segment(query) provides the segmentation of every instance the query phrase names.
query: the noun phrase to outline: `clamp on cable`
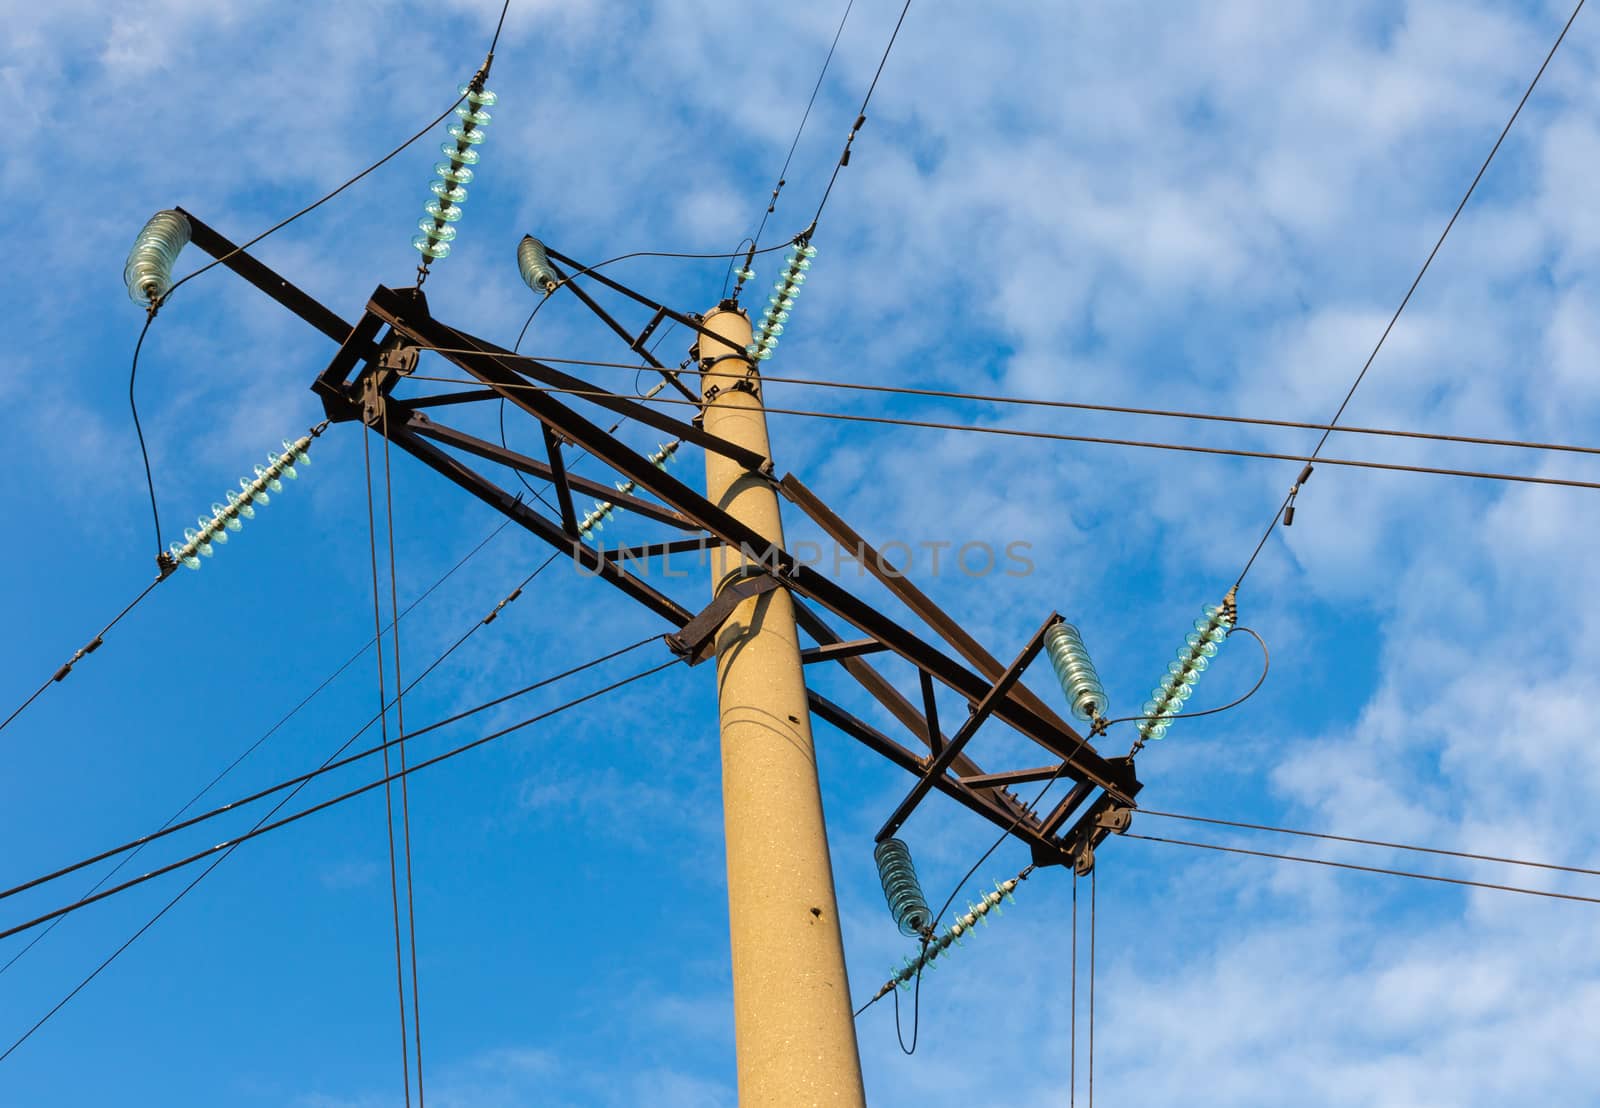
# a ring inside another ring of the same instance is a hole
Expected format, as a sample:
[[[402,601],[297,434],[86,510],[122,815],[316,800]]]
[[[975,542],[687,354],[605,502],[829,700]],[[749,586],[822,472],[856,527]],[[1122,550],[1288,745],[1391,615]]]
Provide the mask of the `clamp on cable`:
[[[1303,485],[1307,482],[1313,471],[1313,465],[1308,462],[1303,469],[1290,489],[1283,513],[1283,523],[1285,527],[1293,526],[1295,512],[1295,500]]]

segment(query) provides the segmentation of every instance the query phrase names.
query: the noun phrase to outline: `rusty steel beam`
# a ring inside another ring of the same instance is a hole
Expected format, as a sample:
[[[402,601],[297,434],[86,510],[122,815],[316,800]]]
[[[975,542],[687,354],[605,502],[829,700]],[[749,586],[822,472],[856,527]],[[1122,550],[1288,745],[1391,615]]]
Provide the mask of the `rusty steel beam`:
[[[335,342],[343,344],[351,337],[353,326],[321,303],[190,213],[181,208],[174,208],[190,223],[190,241],[198,248],[263,292]]]
[[[1048,765],[1012,771],[961,777],[962,783],[973,788],[997,788],[1026,783],[1049,780],[1058,777],[1061,771],[1059,765]]]
[[[870,638],[802,649],[801,658],[803,664],[840,660],[883,651],[887,649],[882,643]]]
[[[992,683],[822,575],[812,571],[787,551],[773,547],[758,533],[542,390],[516,390],[517,374],[506,366],[507,352],[429,318],[414,300],[380,287],[369,305],[402,339],[437,351],[487,385],[505,389],[510,401],[696,523],[712,537],[730,547],[766,552],[760,556],[791,590],[821,605],[974,703],[983,700]],[[1121,795],[1120,774],[1074,732],[1050,721],[1015,698],[1006,696],[993,706],[993,715],[1060,757],[1073,779],[1086,779]],[[748,465],[736,446],[714,439],[708,448]],[[605,405],[630,416],[640,406],[609,393]],[[553,385],[566,378],[545,368]]]
[[[678,627],[690,622],[691,613],[638,578],[628,573],[586,545],[571,538],[562,529],[449,454],[432,445],[408,427],[391,425],[387,428],[390,441],[557,549],[570,555],[587,573],[609,583]]]
[[[481,458],[553,483],[556,479],[553,469],[547,464],[433,421],[425,413],[411,412],[405,426],[417,434]],[[619,508],[683,530],[698,530],[695,523],[680,513],[645,500],[621,493],[609,485],[568,473],[567,482],[572,489],[612,502]],[[397,402],[396,408],[405,407]]]
[[[960,657],[990,681],[997,680],[1004,669],[1001,663],[903,574],[898,570],[791,472],[778,483],[780,491],[814,521],[836,542],[858,553],[860,564],[952,647]],[[1082,737],[1025,685],[1017,684],[1013,697],[1056,727],[1082,742]]]
[[[1044,633],[1061,619],[1053,612],[1028,641],[1022,650],[973,710],[940,753],[933,758],[923,775],[886,821],[875,837],[875,841],[881,842],[893,836],[933,786],[936,778],[943,777],[950,765],[1020,678],[1022,673],[1042,649]]]
[[[1037,858],[1050,856],[1052,861],[1038,864],[1062,864],[1071,860],[1064,855],[1056,856],[1058,849],[1053,840],[1039,833],[1036,820],[1029,816],[1019,818],[1021,812],[1001,803],[1003,796],[988,795],[962,786],[957,779],[942,773],[933,783],[933,787],[1028,844]],[[908,772],[920,775],[924,760],[815,691],[807,689],[812,710],[816,715]]]

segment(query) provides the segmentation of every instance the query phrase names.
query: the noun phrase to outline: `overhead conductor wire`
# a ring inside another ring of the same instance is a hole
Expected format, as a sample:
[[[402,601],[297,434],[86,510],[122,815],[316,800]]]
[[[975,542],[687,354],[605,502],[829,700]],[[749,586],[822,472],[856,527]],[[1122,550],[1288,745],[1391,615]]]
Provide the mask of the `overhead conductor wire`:
[[[219,856],[71,989],[66,996],[41,1017],[0,1056],[1,1062],[30,1037],[230,856],[239,845],[269,825],[278,812],[296,797],[312,779],[349,763],[338,761],[347,749],[381,719],[381,713],[371,718],[324,761],[317,771],[291,780],[288,793],[254,824],[247,835],[212,849],[222,851]],[[430,663],[426,669],[410,682],[407,691],[415,688],[479,630],[494,620],[505,606],[518,598],[524,588],[559,556],[559,551],[545,560],[485,617],[477,621]],[[203,819],[230,811],[248,801],[283,790],[275,787],[188,821],[169,821],[162,829],[128,845],[125,849],[137,850],[150,841],[193,825]],[[91,890],[63,911],[54,914],[57,920],[72,911],[150,878],[148,874],[103,892]],[[101,854],[92,861],[101,860],[119,851]],[[63,873],[83,867],[79,864],[57,873]],[[556,679],[567,676],[574,671],[557,675]],[[166,867],[161,873],[177,867]]]
[[[763,384],[778,383],[830,389],[928,398],[963,400],[989,404],[1155,417],[1177,420],[1324,431],[1422,441],[1452,443],[1600,456],[1600,446],[1520,440],[1397,429],[1325,424],[1268,418],[1000,395],[777,375],[762,373]],[[530,362],[636,369],[632,364],[528,355]],[[744,372],[710,369],[700,371],[702,376],[742,379]],[[471,352],[430,348],[438,352]]]
[[[1088,1098],[1089,1108],[1093,1107],[1094,1083],[1095,1007],[1097,913],[1097,867],[1090,869],[1090,930],[1088,1017]]]
[[[1401,429],[1329,424],[1268,418],[1000,395],[777,375],[762,373],[763,383],[793,384],[808,387],[943,399],[966,400],[989,404],[1155,417],[1167,419],[1323,431],[1421,441],[1510,448],[1600,457],[1600,446],[1452,434]],[[501,361],[514,369],[514,363],[564,364],[639,371],[639,364],[514,353]],[[742,371],[708,369],[698,371],[702,377],[744,378]],[[423,346],[418,349],[444,354],[483,352],[466,348]],[[461,384],[477,384],[473,381],[420,375],[416,379]]]
[[[99,892],[93,896],[58,907],[24,922],[0,930],[0,940],[13,936],[167,874],[216,854],[393,783],[400,776],[397,771],[300,810],[273,822],[265,822],[238,836],[225,840]],[[678,664],[683,660],[674,658],[613,682],[589,693],[413,764],[405,771],[408,776],[456,757]],[[629,647],[590,661],[548,680],[544,684],[592,667],[662,637],[656,634]]]
[[[104,636],[145,599],[164,578],[158,577],[150,583],[125,606],[81,648],[49,678],[42,683],[10,713],[0,725],[0,731],[10,725],[48,689],[50,685],[64,680],[73,669],[77,662],[98,649],[103,644]]]
[[[1071,886],[1071,943],[1069,1042],[1069,1107],[1075,1104],[1076,1080],[1076,1053],[1077,981],[1078,893],[1078,875],[1074,869]]]
[[[220,851],[220,855],[136,932],[0,1055],[0,1063],[6,1059],[91,981],[244,842],[297,821],[316,812],[347,801],[389,782],[387,775],[384,780],[368,784],[273,822],[271,817],[298,792],[296,788],[246,833],[124,883],[93,898],[100,899],[151,880]],[[416,772],[594,699],[676,664],[675,659],[632,675],[413,766],[406,772]],[[0,939],[82,907],[86,900],[65,907],[29,923],[7,930]],[[577,667],[562,677],[597,664],[603,658]]]
[[[1443,229],[1329,423],[1306,461],[1306,467],[1280,505],[1235,582],[1235,589],[1241,584],[1269,539],[1291,505],[1300,486],[1309,475],[1311,462],[1317,460],[1324,445],[1364,379],[1381,349],[1472,195],[1580,12],[1586,0],[1579,0],[1570,15]]]
[[[1237,854],[1269,859],[1296,862],[1333,868],[1504,892],[1582,903],[1600,904],[1600,897],[1595,897],[1464,879],[1306,857],[1254,850],[1213,843],[1205,843],[1155,836],[1142,835],[1129,831],[1122,833],[1123,837],[1220,852]]]
[[[158,304],[152,302],[138,336],[131,359],[128,392],[129,402],[146,478],[155,535],[155,547],[158,558],[164,549],[157,499],[153,483],[153,475],[136,403],[135,388],[138,363],[143,343],[155,318]]]
[[[369,436],[367,428],[363,428],[362,442],[365,468],[374,622],[377,637],[376,662],[380,729],[385,786],[386,826],[391,887],[395,958],[401,1038],[405,1105],[410,1106],[409,1048],[403,963],[402,938],[399,909],[398,873],[396,857],[389,747],[387,727],[387,698],[382,637],[383,624],[379,600],[380,592]]]
[[[333,670],[309,693],[258,737],[167,819],[158,830],[164,831],[180,820],[189,810],[366,653],[376,640],[370,639]],[[400,615],[403,619],[504,530],[511,521],[506,519],[414,599]],[[98,890],[139,853],[145,844],[141,843],[125,855],[86,891],[87,896]],[[4,973],[58,925],[59,919],[35,936],[0,967],[0,975]]]
[[[787,172],[816,100],[855,0],[848,0],[845,7],[792,141],[758,226],[749,240],[751,246],[744,262],[747,269],[758,250],[761,236],[770,217],[775,211],[776,204],[785,185]],[[734,287],[733,298],[737,299],[746,279],[742,275]],[[733,264],[731,259],[722,287],[726,290],[728,278],[732,274]]]
[[[865,122],[867,108],[895,43],[912,1],[906,0],[878,64],[876,71],[858,111],[856,119],[849,132],[840,157],[835,165],[811,223],[811,229],[816,228],[841,169],[849,164],[854,138]]]
[[[339,756],[379,719],[374,715],[318,768],[283,780],[201,814],[102,851],[0,891],[0,899],[6,899],[56,880],[91,865],[233,812],[264,798],[311,781],[382,753],[385,744],[376,745],[344,757]],[[411,741],[514,700],[629,653],[662,637],[658,634],[648,636],[598,657],[435,721],[410,733],[407,738]],[[118,890],[85,898],[72,905],[73,909],[104,899]],[[430,672],[449,655],[448,649],[424,673]],[[409,693],[421,679],[421,675],[406,687]],[[492,611],[479,625],[486,625],[495,615]],[[391,747],[399,743],[397,738],[386,742]],[[456,645],[469,636],[463,635]]]
[[[769,414],[1014,437],[1033,440],[1094,444],[1227,457],[1311,462],[1310,455],[1292,454],[1155,441],[1079,435],[1001,427],[760,405],[756,410]],[[1567,488],[1600,489],[1600,482],[1535,475],[1383,462],[1359,459],[1318,457],[1317,464],[1383,471],[1455,477]],[[560,388],[531,382],[519,385],[503,384],[495,387],[509,390],[522,389],[587,398],[611,396],[611,392],[601,389]],[[458,378],[413,374],[411,379],[469,386],[478,382]],[[657,396],[650,399],[652,403],[690,405],[696,403],[675,397]],[[512,356],[499,356],[496,361],[509,367],[517,360]]]
[[[1542,869],[1550,871],[1600,877],[1600,869],[1432,847],[1420,845],[1310,831],[1210,817],[1153,810],[1140,808],[1140,815],[1308,838],[1490,863]]]
[[[157,502],[152,472],[139,418],[135,395],[135,384],[140,351],[146,335],[158,312],[183,285],[215,267],[224,263],[329,201],[391,160],[430,132],[438,123],[447,118],[464,97],[459,97],[421,129],[377,160],[312,203],[302,208],[220,257],[215,259],[177,280],[159,299],[152,301],[135,347],[129,377],[129,402],[142,455],[156,533],[156,545],[158,560],[163,550]]]
[[[397,615],[391,622],[393,649],[393,665],[396,693],[394,704],[396,714],[399,763],[401,771],[400,783],[406,880],[408,931],[411,964],[412,1012],[419,1106],[425,1105],[420,1004],[414,899],[413,861],[409,815],[409,782],[405,772],[407,764],[400,635],[398,623],[397,575],[394,530],[392,484],[386,403],[381,412],[383,441],[386,525],[388,550],[391,611]]]

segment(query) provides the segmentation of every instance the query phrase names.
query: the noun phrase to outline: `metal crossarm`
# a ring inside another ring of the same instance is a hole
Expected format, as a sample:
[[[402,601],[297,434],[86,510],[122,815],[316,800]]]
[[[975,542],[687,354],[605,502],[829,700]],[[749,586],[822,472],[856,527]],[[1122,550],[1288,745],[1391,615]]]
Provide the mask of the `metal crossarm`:
[[[894,566],[796,477],[791,473],[784,476],[778,485],[780,493],[802,510],[842,547],[856,552],[860,564],[955,650],[960,657],[990,680],[997,680],[1003,671],[1001,663]],[[1015,698],[1059,729],[1082,742],[1082,737],[1032,692],[1019,683],[1013,693]]]
[[[688,623],[693,615],[680,605],[584,543],[572,539],[562,529],[514,496],[408,429],[390,425],[387,436],[395,444],[559,550],[569,553],[585,572],[608,582],[648,608],[678,626]]]
[[[712,602],[708,605],[676,634],[668,636],[667,643],[672,650],[688,659],[692,665],[707,659],[715,635],[742,601],[773,591],[781,585],[778,579],[765,573],[732,582],[720,590]]]
[[[798,625],[817,643],[802,655],[810,669],[837,664],[928,749],[920,756],[811,689],[807,695],[815,713],[918,778],[910,794],[890,818],[885,834],[899,826],[927,793],[937,790],[1028,843],[1038,864],[1081,863],[1130,806],[1139,786],[1129,759],[1105,759],[1019,680],[1039,651],[1042,629],[1009,667],[1003,666],[933,602],[899,573],[792,474],[775,484],[837,541],[858,550],[865,568],[958,656],[953,657],[762,536],[561,401],[567,393],[717,453],[772,481],[767,458],[533,359],[525,359],[434,319],[420,290],[378,288],[353,326],[191,216],[197,245],[341,345],[313,386],[332,421],[358,421],[572,558],[582,571],[607,582],[680,629],[673,646],[693,657],[705,657],[730,606],[762,591],[785,587],[794,596]],[[626,568],[677,553],[704,552],[718,545],[749,553],[759,571],[732,585],[697,614]],[[540,422],[545,459],[535,459],[437,422],[422,409],[449,408],[504,399]],[[573,496],[594,495],[648,520],[693,533],[691,538],[601,551],[577,540]],[[980,725],[993,717],[1058,756],[1055,764],[987,774],[963,752]],[[482,386],[434,396],[397,396],[395,392],[423,350],[436,350]],[[550,483],[559,499],[559,519],[548,518],[462,461],[456,453],[473,456]],[[707,335],[698,317],[677,313],[552,251],[560,261],[653,310],[642,333],[631,335],[570,281],[577,294],[636,350],[667,318]],[[1068,794],[1043,818],[1026,809],[1007,787],[1058,776],[1072,781]],[[569,472],[563,454],[567,445],[583,449],[646,495],[639,497]],[[879,652],[909,661],[918,673],[920,709],[869,662]],[[942,734],[935,692],[941,684],[966,701],[971,712],[952,737]],[[824,611],[852,626],[857,637],[840,638],[822,617]],[[646,357],[689,396],[677,373]]]
[[[1020,678],[1022,673],[1042,649],[1044,633],[1061,618],[1053,612],[1050,617],[1034,634],[1017,657],[973,709],[970,715],[928,766],[921,777],[891,815],[875,837],[878,843],[892,837],[934,785],[935,779],[943,777],[947,769]]]
[[[413,412],[403,425],[414,433],[506,467],[552,483],[557,480],[554,470],[547,464],[433,421],[423,413]],[[610,500],[617,506],[639,515],[680,529],[698,531],[698,525],[682,514],[650,501],[622,493],[606,484],[568,473],[563,480],[574,491]]]
[[[1041,864],[1070,864],[1070,855],[1063,853],[1060,845],[1041,833],[1033,817],[1022,815],[1020,808],[1004,803],[1005,795],[966,788],[946,773],[932,778],[932,787],[998,826],[1006,829],[1030,846],[1037,856],[1047,858]],[[924,760],[905,747],[859,719],[837,704],[814,690],[808,689],[809,704],[818,716],[908,772],[920,773]]]
[[[630,347],[643,355],[667,378],[677,384],[677,372],[666,369],[643,349],[643,344],[662,319],[668,318],[702,336],[721,341],[720,336],[706,329],[699,315],[674,310],[546,245],[546,250],[551,259],[573,267],[576,275],[567,279],[556,266],[557,273],[566,280],[566,285],[605,323],[629,342]],[[588,277],[616,292],[654,311],[653,319],[637,337],[631,335],[576,284],[577,276]],[[690,394],[692,399],[700,399]]]
[[[180,207],[174,209],[186,218],[190,226],[190,240],[194,245],[337,343],[344,343],[352,334],[352,326],[328,308],[190,213]]]
[[[491,387],[501,390],[503,397],[547,425],[558,426],[582,418],[538,388],[527,388],[529,380],[559,391],[573,393],[613,412],[730,458],[754,470],[764,466],[766,459],[664,414],[638,400],[612,393],[554,368],[518,355],[433,319],[414,299],[411,304],[396,290],[380,287],[370,299],[368,309],[404,339],[426,350],[432,350]],[[569,436],[594,452],[588,440],[611,437],[590,424],[593,430],[583,436]]]
[[[564,528],[567,534],[575,538],[580,537],[579,526],[574,509],[568,475],[563,459],[560,443],[547,424],[541,429]]]

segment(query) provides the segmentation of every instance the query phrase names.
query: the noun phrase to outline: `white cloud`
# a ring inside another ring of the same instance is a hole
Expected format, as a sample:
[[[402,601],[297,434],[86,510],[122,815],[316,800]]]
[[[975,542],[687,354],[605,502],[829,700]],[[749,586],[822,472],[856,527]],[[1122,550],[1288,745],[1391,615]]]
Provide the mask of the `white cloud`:
[[[1447,4],[1300,6],[1238,1],[1190,9],[1148,4],[1105,11],[1018,4],[912,11],[817,237],[822,252],[773,372],[1313,420],[1332,414],[1556,29],[1554,9]],[[1243,610],[1274,648],[1273,680],[1234,716],[1184,724],[1142,760],[1150,804],[1503,854],[1581,862],[1600,838],[1583,817],[1600,776],[1584,708],[1595,702],[1592,528],[1584,494],[1322,467],[1248,579]],[[289,213],[443,108],[499,8],[465,2],[434,8],[362,4],[319,13],[173,3],[107,17],[80,4],[18,10],[0,86],[18,119],[73,72],[51,155],[59,183],[36,198],[28,280],[10,280],[17,318],[37,321],[0,381],[29,491],[57,502],[98,492],[95,517],[55,512],[40,530],[65,549],[100,529],[143,545],[142,476],[123,409],[124,353],[141,320],[118,286],[117,262],[145,214],[175,201],[240,237]],[[1098,1081],[1124,1104],[1568,1104],[1600,1076],[1574,1029],[1594,1021],[1600,977],[1581,910],[1116,841],[1106,847]],[[836,19],[832,12],[661,8],[624,18],[594,5],[514,4],[495,67],[502,103],[459,251],[426,287],[437,311],[504,338],[531,307],[509,277],[510,244],[528,229],[584,258],[642,249],[730,247],[758,216]],[[798,421],[781,424],[778,456],[875,540],[1027,540],[1038,567],[1031,578],[923,581],[1002,656],[1054,606],[1085,627],[1117,702],[1136,704],[1192,612],[1230,582],[1297,467]],[[1587,441],[1595,423],[1596,353],[1594,52],[1581,20],[1349,409],[1355,423]],[[873,1104],[1063,1100],[1065,882],[1040,872],[1015,911],[941,971],[924,998],[930,1048],[902,1062],[879,1009],[861,1025]],[[140,391],[163,493],[189,506],[318,413],[303,387],[330,351],[277,308],[221,275],[186,288],[152,329]],[[610,718],[636,744],[601,767],[583,744],[509,773],[477,827],[484,836],[562,829],[648,860],[664,833],[684,856],[635,876],[659,904],[720,903],[713,747],[684,695],[653,694]],[[261,255],[351,316],[374,283],[409,279],[408,239],[432,152],[417,149],[260,248]],[[477,1052],[457,1044],[441,1068],[440,1103],[731,1103],[730,1066],[641,1055],[597,1076],[553,1044]],[[877,764],[826,784],[857,994],[901,952],[873,888],[865,840],[906,783]],[[772,222],[768,244],[807,222],[898,4],[854,13]],[[1303,452],[1315,433],[1227,429],[814,393],[772,385],[798,406],[921,414],[1057,431]],[[566,637],[512,636],[452,670],[461,702],[526,669],[531,642],[554,654],[606,637],[621,606],[566,578],[536,613]],[[291,555],[318,566],[330,594],[362,579],[358,485],[338,463]],[[636,1015],[667,1048],[727,1057],[724,982],[691,991],[653,982]],[[1339,435],[1331,455],[1576,475],[1584,464]],[[985,829],[937,805],[917,817],[917,857],[943,881],[960,872]],[[408,585],[481,519],[416,474],[432,514],[409,538]],[[690,308],[713,301],[724,266],[640,268],[640,282]],[[551,351],[609,351],[569,305],[543,316],[531,339]],[[3,163],[12,194],[33,197],[42,154],[24,142]],[[603,1041],[618,1012],[614,998],[570,1016],[573,1040]],[[1201,689],[1248,685],[1257,661],[1239,643]],[[1451,863],[1441,871],[1532,885],[1548,878]],[[629,958],[577,933],[564,958]],[[721,950],[720,920],[698,921],[698,957]],[[475,613],[501,596],[486,582],[461,606]],[[306,1105],[391,1102],[317,1094]],[[348,436],[329,455],[358,468]]]

